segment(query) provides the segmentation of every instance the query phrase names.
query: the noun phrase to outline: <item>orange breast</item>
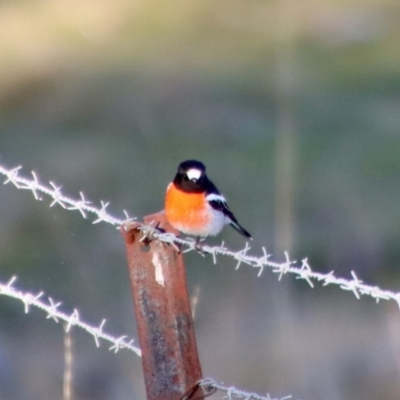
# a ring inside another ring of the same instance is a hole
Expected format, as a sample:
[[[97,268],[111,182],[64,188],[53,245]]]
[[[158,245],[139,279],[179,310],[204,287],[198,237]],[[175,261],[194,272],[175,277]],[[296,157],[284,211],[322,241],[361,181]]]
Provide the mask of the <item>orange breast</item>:
[[[192,229],[194,231],[202,230],[210,221],[211,214],[208,211],[207,203],[203,193],[190,193],[181,191],[171,182],[167,190],[165,202],[165,211],[168,221],[177,229],[185,233],[191,234]]]

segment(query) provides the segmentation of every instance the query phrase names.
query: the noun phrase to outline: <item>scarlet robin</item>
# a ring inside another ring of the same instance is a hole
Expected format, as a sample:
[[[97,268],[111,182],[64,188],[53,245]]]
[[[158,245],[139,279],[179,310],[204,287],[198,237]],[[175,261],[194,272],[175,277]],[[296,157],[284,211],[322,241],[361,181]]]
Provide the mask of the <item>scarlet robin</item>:
[[[246,238],[252,239],[251,234],[240,225],[234,215],[230,210],[225,199],[220,193],[211,180],[209,180],[206,174],[206,168],[204,164],[195,160],[188,160],[181,163],[173,180],[169,185],[167,189],[165,201],[165,208],[166,218],[173,227],[186,234],[201,237],[214,236],[218,234],[226,224],[230,224],[234,229]]]

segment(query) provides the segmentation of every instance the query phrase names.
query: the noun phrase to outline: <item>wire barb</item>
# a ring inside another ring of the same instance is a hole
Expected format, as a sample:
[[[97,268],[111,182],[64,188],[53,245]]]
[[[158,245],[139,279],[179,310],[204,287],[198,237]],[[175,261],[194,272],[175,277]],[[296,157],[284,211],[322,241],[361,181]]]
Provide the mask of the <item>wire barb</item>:
[[[205,392],[213,394],[218,391],[225,393],[227,394],[224,398],[231,400],[235,399],[254,400],[278,400],[277,398],[271,398],[269,394],[262,396],[258,394],[244,391],[236,388],[232,386],[231,387],[227,387],[217,383],[216,381],[210,378],[206,378],[198,382],[198,386],[202,387]],[[290,395],[284,397],[279,400],[288,400],[293,397]],[[189,396],[188,399],[192,399]]]

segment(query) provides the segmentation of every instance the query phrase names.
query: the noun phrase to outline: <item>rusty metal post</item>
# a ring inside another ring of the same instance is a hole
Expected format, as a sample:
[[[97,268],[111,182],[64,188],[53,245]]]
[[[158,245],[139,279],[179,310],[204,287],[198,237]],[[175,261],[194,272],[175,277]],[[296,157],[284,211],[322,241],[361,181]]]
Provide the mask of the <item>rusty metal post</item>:
[[[149,243],[139,242],[143,234],[137,229],[141,223],[129,223],[122,227],[121,231],[126,243],[129,273],[141,349],[147,400],[179,400],[198,381],[202,378],[201,368],[198,357],[192,318],[186,282],[186,276],[182,253],[177,251],[174,246],[154,240]],[[177,233],[168,223],[163,212],[144,217],[144,223],[148,224],[153,221],[162,229]],[[196,399],[203,399],[200,387],[196,392]]]

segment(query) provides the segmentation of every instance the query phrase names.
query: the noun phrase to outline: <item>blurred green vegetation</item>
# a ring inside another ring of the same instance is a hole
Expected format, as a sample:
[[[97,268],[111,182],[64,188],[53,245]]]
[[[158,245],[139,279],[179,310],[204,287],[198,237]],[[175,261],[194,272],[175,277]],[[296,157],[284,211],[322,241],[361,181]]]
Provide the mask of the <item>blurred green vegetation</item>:
[[[349,277],[352,269],[363,280],[399,291],[400,231],[400,6],[397,1],[308,1],[299,3],[289,0],[216,1],[41,0],[13,0],[0,3],[0,161],[9,166],[22,164],[26,172],[34,169],[43,181],[54,180],[72,197],[82,190],[91,201],[111,201],[110,211],[121,216],[124,208],[137,217],[162,209],[165,189],[179,162],[190,157],[205,161],[212,179],[222,189],[239,220],[255,236],[254,252],[259,254],[262,244],[280,261],[285,243],[277,243],[277,152],[285,118],[293,122],[293,164],[284,160],[291,196],[289,220],[292,258],[308,257],[312,268]],[[375,306],[371,300],[359,302],[335,288],[313,289],[288,277],[281,283],[268,271],[259,279],[246,267],[234,272],[231,260],[220,259],[215,267],[210,259],[188,254],[187,262],[190,291],[200,293],[195,320],[204,374],[225,382],[278,397],[293,393],[293,398],[322,399],[399,398],[400,351],[397,343],[400,320],[392,304]],[[33,201],[30,194],[8,187],[0,187],[0,279],[6,280],[18,274],[21,287],[33,291],[43,290],[53,298],[63,301],[67,311],[77,307],[90,322],[97,323],[108,316],[111,331],[136,337],[122,241],[112,226],[92,225],[76,214]],[[0,305],[0,399],[60,398],[63,368],[62,331],[36,313],[28,317],[11,301],[3,299]],[[140,360],[96,350],[83,335],[76,333],[75,399],[143,399]],[[228,228],[214,243],[223,239],[230,248],[241,249],[244,241]],[[28,378],[33,367],[39,372]]]

